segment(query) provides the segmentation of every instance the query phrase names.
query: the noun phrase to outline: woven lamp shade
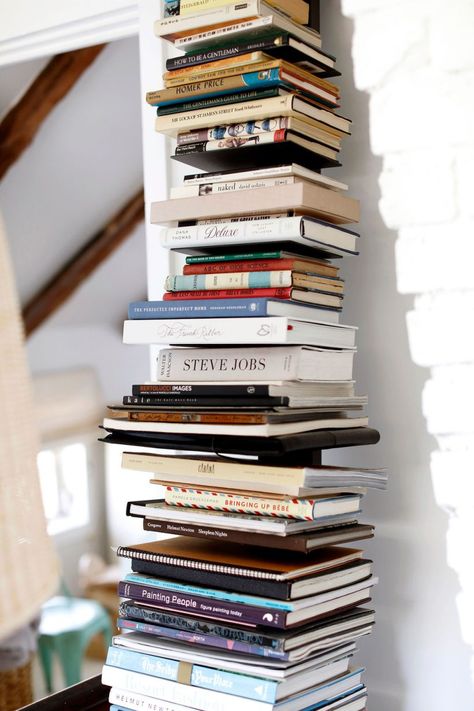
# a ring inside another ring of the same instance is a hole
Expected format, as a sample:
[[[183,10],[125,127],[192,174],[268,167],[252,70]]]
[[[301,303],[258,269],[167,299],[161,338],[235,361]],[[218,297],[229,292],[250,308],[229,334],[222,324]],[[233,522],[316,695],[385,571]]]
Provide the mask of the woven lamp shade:
[[[0,475],[0,641],[36,616],[42,603],[55,592],[58,584],[58,562],[46,529],[36,463],[39,441],[24,342],[22,324],[8,248],[3,225],[0,220]]]

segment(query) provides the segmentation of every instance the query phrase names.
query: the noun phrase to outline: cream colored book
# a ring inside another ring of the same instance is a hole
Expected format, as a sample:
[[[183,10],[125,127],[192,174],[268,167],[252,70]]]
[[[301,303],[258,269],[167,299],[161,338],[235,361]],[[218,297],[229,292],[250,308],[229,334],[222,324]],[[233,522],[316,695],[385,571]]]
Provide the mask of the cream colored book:
[[[295,210],[299,213],[317,217],[335,224],[359,222],[359,201],[332,190],[327,189],[307,181],[302,181],[291,185],[255,189],[246,193],[245,200],[236,200],[233,194],[214,194],[184,198],[178,198],[152,203],[151,210],[151,222],[157,224],[170,224],[180,221],[211,220],[225,215],[229,217],[252,214],[268,214],[290,210]]]

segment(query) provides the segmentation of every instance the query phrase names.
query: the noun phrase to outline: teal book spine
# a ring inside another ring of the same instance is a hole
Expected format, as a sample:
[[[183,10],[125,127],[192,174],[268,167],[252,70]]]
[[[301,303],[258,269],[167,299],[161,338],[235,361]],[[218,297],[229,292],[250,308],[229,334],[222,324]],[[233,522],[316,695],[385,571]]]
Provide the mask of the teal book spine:
[[[165,290],[170,292],[185,291],[196,291],[230,289],[255,289],[288,287],[292,286],[292,270],[275,270],[273,271],[235,272],[203,274],[179,275],[169,275],[165,282]]]
[[[219,600],[275,609],[291,612],[294,608],[292,602],[269,598],[260,597],[241,593],[236,593],[225,590],[201,587],[186,583],[181,583],[168,580],[162,580],[155,577],[143,575],[139,573],[130,573],[125,576],[124,580],[129,583],[145,585],[155,588],[192,595],[196,595]]]

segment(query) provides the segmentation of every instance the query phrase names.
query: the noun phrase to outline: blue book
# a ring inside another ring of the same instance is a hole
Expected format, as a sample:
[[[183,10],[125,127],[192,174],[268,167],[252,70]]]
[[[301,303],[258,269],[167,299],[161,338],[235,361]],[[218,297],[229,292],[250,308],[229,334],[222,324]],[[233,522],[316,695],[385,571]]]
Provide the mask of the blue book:
[[[339,310],[297,303],[291,300],[274,298],[247,298],[211,299],[194,299],[174,301],[140,301],[130,303],[128,309],[128,318],[132,320],[159,319],[250,317],[277,316],[284,315],[315,321],[326,321],[332,323],[337,323],[339,318]]]
[[[199,595],[214,599],[276,609],[280,609],[286,611],[294,611],[294,603],[272,598],[268,598],[232,592],[225,590],[197,586],[190,584],[176,582],[166,579],[162,579],[137,573],[129,573],[124,578],[126,582],[145,585],[174,592],[178,592],[190,595]]]
[[[222,289],[231,289],[235,288],[239,289],[282,288],[288,288],[291,284],[291,270],[280,270],[276,271],[251,271],[246,273],[245,283],[240,286],[225,286],[224,281],[229,284],[229,278],[233,275],[205,274],[173,275],[167,277],[165,287],[166,291],[187,291],[191,290],[196,291],[209,290],[209,284],[214,282],[217,276],[217,284],[222,283]],[[275,275],[282,275],[290,275],[283,282],[279,280],[275,284]]]
[[[222,670],[193,663],[189,680],[190,685],[252,699],[273,703],[276,699],[276,691],[280,681]],[[181,665],[189,666],[189,662],[184,662],[116,647],[109,647],[106,664],[128,670],[177,682]]]

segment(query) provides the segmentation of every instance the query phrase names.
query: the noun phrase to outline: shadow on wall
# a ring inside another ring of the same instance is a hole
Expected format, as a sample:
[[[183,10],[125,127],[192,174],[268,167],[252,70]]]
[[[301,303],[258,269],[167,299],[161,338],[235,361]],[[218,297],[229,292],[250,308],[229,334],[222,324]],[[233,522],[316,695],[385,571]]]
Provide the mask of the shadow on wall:
[[[356,365],[357,392],[368,393],[370,424],[381,431],[382,439],[377,447],[339,451],[325,456],[325,462],[364,466],[387,466],[389,473],[389,488],[385,495],[371,493],[364,504],[365,520],[377,524],[376,538],[367,548],[368,556],[375,559],[375,573],[381,577],[374,595],[377,618],[375,633],[361,644],[361,659],[367,666],[367,680],[371,708],[387,711],[418,711],[424,707],[436,711],[448,708],[467,708],[466,702],[472,698],[469,668],[469,648],[462,642],[455,598],[460,589],[457,579],[446,563],[447,518],[435,503],[430,475],[430,454],[436,447],[435,440],[428,434],[421,408],[422,389],[430,371],[414,365],[410,357],[405,318],[412,305],[412,298],[397,294],[394,249],[396,234],[385,226],[378,210],[380,195],[378,182],[383,160],[373,156],[370,147],[368,94],[355,90],[350,49],[352,45],[353,23],[342,16],[339,2],[326,2],[322,4],[321,29],[323,48],[337,57],[342,98],[341,113],[353,119],[353,136],[343,144],[342,168],[330,172],[332,176],[350,184],[350,194],[361,200],[360,257],[344,260],[343,271],[347,283],[343,323],[359,325]]]

